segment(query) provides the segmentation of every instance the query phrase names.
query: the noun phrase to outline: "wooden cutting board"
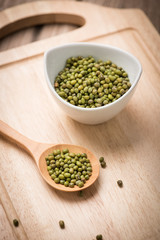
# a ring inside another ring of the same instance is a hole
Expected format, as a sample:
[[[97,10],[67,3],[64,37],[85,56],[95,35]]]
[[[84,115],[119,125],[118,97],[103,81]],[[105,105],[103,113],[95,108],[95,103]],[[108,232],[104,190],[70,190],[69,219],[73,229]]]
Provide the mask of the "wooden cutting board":
[[[0,37],[19,29],[39,23],[59,22],[76,24],[81,27],[73,31],[6,51],[0,53],[0,119],[4,121],[27,137],[40,142],[57,143],[70,143],[84,146],[90,149],[98,158],[104,156],[107,163],[107,168],[100,171],[100,176],[94,185],[85,190],[82,197],[75,193],[67,193],[54,190],[44,182],[32,158],[25,152],[3,138],[0,139],[0,239],[45,240],[89,240],[96,239],[96,234],[102,234],[104,240],[156,240],[160,239],[160,124],[160,78],[159,65],[160,61],[159,50],[160,44],[159,35],[142,11],[135,9],[122,10],[118,9],[110,9],[87,3],[67,1],[44,1],[25,4],[8,9],[0,13]],[[44,77],[43,66],[43,54],[46,49],[62,44],[77,41],[93,42],[114,45],[130,52],[140,60],[143,68],[143,72],[135,94],[125,109],[113,119],[103,124],[94,126],[84,125],[74,121],[65,115],[56,104],[51,96]],[[58,223],[62,218],[65,222],[66,227],[64,230],[60,229]],[[12,223],[14,218],[18,219],[20,223],[19,227],[15,228]],[[123,189],[117,186],[117,179],[122,179],[124,185]]]

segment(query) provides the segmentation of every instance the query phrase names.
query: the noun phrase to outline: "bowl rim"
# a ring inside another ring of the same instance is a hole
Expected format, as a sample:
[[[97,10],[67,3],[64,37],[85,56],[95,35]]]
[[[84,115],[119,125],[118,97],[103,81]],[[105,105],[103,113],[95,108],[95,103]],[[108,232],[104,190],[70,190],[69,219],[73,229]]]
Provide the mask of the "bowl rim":
[[[140,62],[135,56],[128,52],[120,48],[116,47],[112,45],[95,43],[81,42],[72,42],[74,43],[69,43],[56,46],[51,48],[44,52],[44,66],[45,78],[50,89],[56,98],[61,102],[67,106],[76,110],[78,110],[84,112],[89,111],[91,112],[96,110],[97,111],[101,111],[101,110],[109,108],[121,101],[131,93],[139,81],[140,77],[142,73],[142,66]],[[101,47],[110,49],[121,52],[132,58],[137,64],[139,68],[139,70],[136,77],[134,82],[131,86],[127,92],[118,99],[115,101],[104,106],[93,108],[85,108],[73,105],[62,98],[61,98],[55,90],[53,85],[52,85],[48,75],[47,68],[47,58],[49,53],[53,51],[58,49],[62,49],[68,47],[72,47],[75,46],[88,46]]]

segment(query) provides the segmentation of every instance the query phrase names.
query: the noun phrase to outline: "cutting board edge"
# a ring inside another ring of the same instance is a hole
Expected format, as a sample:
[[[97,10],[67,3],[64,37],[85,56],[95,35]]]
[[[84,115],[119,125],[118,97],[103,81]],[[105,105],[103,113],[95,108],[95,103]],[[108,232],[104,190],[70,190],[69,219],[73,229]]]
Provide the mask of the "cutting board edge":
[[[103,24],[107,17],[114,16],[114,14],[119,15],[118,22],[108,29],[107,28],[102,32],[98,32],[98,34],[111,34],[116,31],[123,30],[128,28],[132,28],[138,31],[141,36],[144,40],[150,37],[154,43],[154,47],[152,43],[146,43],[151,50],[153,50],[153,54],[159,59],[158,53],[156,49],[158,48],[160,41],[158,33],[143,11],[139,9],[116,9],[99,6],[95,4],[87,3],[93,11],[91,19],[90,20],[83,10],[84,5],[86,9],[86,3],[74,2],[70,5],[72,3],[67,1],[68,8],[65,8],[65,12],[69,14],[74,14],[80,17],[85,19],[86,23],[81,27],[71,32],[59,35],[55,37],[52,37],[35,42],[8,50],[0,53],[0,66],[1,66],[27,58],[36,55],[42,54],[49,48],[61,44],[80,41],[85,41],[84,35],[94,39],[97,35],[97,32],[92,30],[92,22],[98,7],[98,11],[101,11],[101,15],[104,16],[99,20],[98,24]],[[9,11],[11,13],[20,7],[22,9],[29,5],[29,4],[25,4],[27,3],[5,10],[0,13],[0,16],[4,14]],[[42,13],[43,11],[40,6],[40,1],[34,3],[34,10],[37,5],[38,13]],[[60,2],[56,1],[54,3],[58,10],[53,11],[52,14],[62,11],[59,7]],[[25,13],[23,17],[21,15],[15,18],[22,18],[26,17]],[[80,4],[81,8],[76,8],[77,4]],[[91,35],[89,36],[87,34],[91,29]],[[47,1],[46,3],[50,4],[52,1]],[[136,22],[134,17],[136,16]],[[51,13],[51,9],[49,13]]]

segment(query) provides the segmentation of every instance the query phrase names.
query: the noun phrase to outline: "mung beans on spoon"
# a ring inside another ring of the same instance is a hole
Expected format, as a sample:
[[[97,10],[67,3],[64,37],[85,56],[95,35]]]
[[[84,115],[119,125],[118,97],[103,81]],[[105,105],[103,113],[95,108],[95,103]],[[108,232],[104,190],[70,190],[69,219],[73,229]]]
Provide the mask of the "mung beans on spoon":
[[[94,154],[84,147],[70,144],[57,144],[39,143],[28,138],[18,132],[7,124],[0,120],[0,134],[18,145],[24,149],[33,157],[44,180],[51,186],[56,189],[67,192],[71,192],[83,190],[91,185],[95,182],[99,175],[99,162],[94,155]],[[70,152],[77,153],[86,153],[88,157],[90,160],[92,167],[92,174],[89,179],[86,182],[82,188],[77,187],[79,186],[74,186],[74,188],[70,188],[63,186],[65,185],[57,184],[53,181],[48,173],[45,158],[49,154],[58,149],[63,150],[64,148],[68,148]]]

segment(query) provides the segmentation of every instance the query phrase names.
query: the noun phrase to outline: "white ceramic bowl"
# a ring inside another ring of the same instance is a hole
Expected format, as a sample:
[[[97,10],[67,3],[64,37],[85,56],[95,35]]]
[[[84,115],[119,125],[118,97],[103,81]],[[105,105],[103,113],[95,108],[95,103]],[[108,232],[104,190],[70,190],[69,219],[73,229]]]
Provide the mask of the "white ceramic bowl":
[[[45,75],[47,83],[51,91],[53,98],[66,114],[76,121],[86,124],[97,124],[102,123],[112,118],[120,112],[126,105],[132,96],[134,92],[142,71],[141,63],[131,54],[116,47],[111,46],[107,45],[92,43],[71,43],[52,48],[45,52],[44,57],[44,61]],[[114,102],[104,106],[97,108],[83,108],[75,106],[67,102],[60,97],[55,91],[53,86],[54,80],[58,73],[64,68],[66,59],[73,56],[84,56],[82,57],[93,56],[96,60],[100,59],[104,61],[109,60],[121,67],[128,73],[130,81],[132,85],[131,87],[124,95]]]

